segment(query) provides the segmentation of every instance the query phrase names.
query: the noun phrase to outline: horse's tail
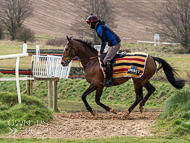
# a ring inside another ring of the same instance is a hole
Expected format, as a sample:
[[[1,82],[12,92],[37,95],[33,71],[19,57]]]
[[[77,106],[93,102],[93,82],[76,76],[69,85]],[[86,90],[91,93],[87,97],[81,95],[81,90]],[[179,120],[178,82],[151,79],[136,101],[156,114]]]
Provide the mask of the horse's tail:
[[[185,80],[180,79],[176,80],[178,79],[175,79],[175,77],[177,74],[176,70],[172,68],[169,64],[170,63],[168,63],[163,59],[156,57],[152,57],[153,59],[159,63],[159,68],[158,66],[157,71],[161,70],[159,69],[163,69],[166,76],[171,85],[172,85],[177,89],[182,89],[185,85]]]

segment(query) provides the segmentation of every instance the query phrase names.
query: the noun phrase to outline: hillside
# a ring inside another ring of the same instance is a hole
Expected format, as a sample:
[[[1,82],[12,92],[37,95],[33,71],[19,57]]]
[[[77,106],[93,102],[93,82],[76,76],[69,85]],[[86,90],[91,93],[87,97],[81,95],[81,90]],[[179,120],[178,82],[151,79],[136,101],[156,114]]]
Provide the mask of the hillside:
[[[43,35],[53,36],[58,37],[64,37],[67,35],[72,35],[71,27],[77,16],[81,13],[80,6],[82,7],[84,0],[69,0],[71,1],[63,0],[39,0],[34,2],[34,12],[32,17],[26,20],[24,24],[28,27],[34,30],[36,34]],[[155,9],[155,5],[159,5],[164,0],[157,0],[156,2],[151,0],[116,0],[110,0],[114,6],[116,12],[117,18],[116,16],[118,27],[114,30],[123,40],[123,37],[133,38],[133,42],[136,42],[136,40],[153,40],[153,34],[155,33],[152,29],[155,24],[154,19],[155,18],[153,13]]]

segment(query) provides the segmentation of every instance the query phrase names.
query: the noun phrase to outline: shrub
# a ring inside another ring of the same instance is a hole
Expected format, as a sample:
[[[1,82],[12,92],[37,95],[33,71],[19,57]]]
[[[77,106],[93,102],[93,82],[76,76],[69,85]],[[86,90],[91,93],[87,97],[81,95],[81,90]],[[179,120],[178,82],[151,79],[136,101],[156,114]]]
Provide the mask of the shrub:
[[[34,37],[34,32],[30,29],[25,27],[21,27],[23,28],[19,28],[17,31],[16,38],[17,39],[21,41],[24,41],[25,44],[27,41],[33,42],[35,38]]]
[[[55,38],[57,39],[52,39],[47,41],[46,45],[55,46],[64,46],[66,43],[66,38]]]

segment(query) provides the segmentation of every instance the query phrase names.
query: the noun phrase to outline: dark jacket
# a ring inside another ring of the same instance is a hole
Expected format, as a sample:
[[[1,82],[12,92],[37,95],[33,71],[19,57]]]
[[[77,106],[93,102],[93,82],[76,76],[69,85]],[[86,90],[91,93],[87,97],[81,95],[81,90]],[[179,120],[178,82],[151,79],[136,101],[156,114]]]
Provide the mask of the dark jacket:
[[[107,41],[108,42],[108,46],[113,46],[119,43],[120,41],[121,43],[121,41],[118,35],[113,32],[106,24],[105,26],[105,22],[101,21],[100,21],[96,23],[95,29],[97,33],[98,37],[100,37],[102,42],[100,53],[104,53],[103,52],[106,46]]]

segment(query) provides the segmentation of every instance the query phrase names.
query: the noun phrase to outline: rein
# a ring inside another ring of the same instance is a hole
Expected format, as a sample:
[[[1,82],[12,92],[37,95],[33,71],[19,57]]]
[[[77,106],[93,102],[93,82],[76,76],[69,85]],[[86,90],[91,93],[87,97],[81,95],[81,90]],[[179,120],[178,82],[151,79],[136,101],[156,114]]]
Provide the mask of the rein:
[[[96,57],[92,57],[84,59],[79,59],[79,61],[90,60],[91,60],[91,61],[84,65],[84,68],[92,63],[94,59],[98,58],[100,56],[94,56]]]
[[[81,61],[88,60],[92,60],[99,57],[100,56],[94,56],[96,57],[92,57],[84,59],[78,59]]]

